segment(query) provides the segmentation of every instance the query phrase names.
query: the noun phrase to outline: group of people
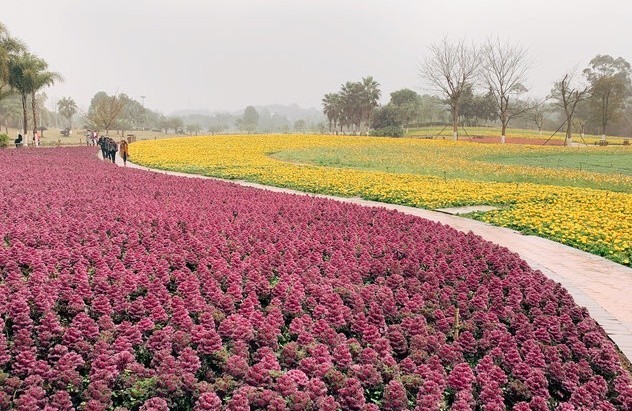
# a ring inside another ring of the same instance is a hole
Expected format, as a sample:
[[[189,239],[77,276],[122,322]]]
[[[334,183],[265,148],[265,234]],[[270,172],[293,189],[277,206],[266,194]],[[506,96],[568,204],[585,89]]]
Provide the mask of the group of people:
[[[110,161],[115,164],[116,157],[116,153],[118,150],[125,166],[128,156],[128,143],[123,138],[118,146],[114,139],[108,136],[101,135],[95,143],[100,146],[102,153],[103,159]]]
[[[23,137],[21,133],[18,133],[17,137],[14,141],[16,148],[26,145],[28,145],[28,141],[29,137],[28,132],[26,138]],[[41,145],[40,144],[40,139],[41,137],[39,131],[36,129],[33,130],[32,138],[32,142],[31,144],[36,147]]]
[[[103,159],[115,163],[116,157],[116,152],[118,151],[125,165],[129,154],[128,143],[124,138],[118,145],[114,139],[106,135],[98,136],[98,131],[87,130],[86,141],[88,146],[94,145],[94,146],[98,145],[101,149]],[[28,137],[25,139],[20,132],[14,142],[16,148],[28,144]],[[40,140],[39,132],[34,129],[33,138],[33,146],[39,146]]]
[[[99,135],[99,131],[97,130],[92,130],[88,129],[85,136],[86,140],[86,145],[90,146],[94,146],[98,145]]]

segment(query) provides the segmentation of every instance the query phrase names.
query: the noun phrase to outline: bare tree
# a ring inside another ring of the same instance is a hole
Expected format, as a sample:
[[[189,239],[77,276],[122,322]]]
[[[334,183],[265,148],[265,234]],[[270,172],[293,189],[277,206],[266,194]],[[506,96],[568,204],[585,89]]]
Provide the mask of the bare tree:
[[[93,100],[86,119],[95,127],[106,131],[106,136],[109,132],[109,130],[113,128],[118,117],[125,107],[125,101],[121,95],[117,96],[115,95],[109,96],[105,93],[98,93]]]
[[[545,99],[540,100],[532,99],[527,100],[527,105],[531,107],[529,118],[531,119],[538,129],[538,135],[542,136],[542,131],[544,123],[544,119],[546,115],[549,111],[549,108],[546,103]]]
[[[442,41],[429,47],[430,54],[420,66],[420,75],[428,81],[435,89],[443,95],[450,108],[452,119],[454,141],[458,140],[458,124],[460,103],[462,95],[466,88],[475,78],[479,64],[478,53],[475,47],[466,45],[464,39],[453,43],[445,36]]]
[[[555,82],[550,96],[554,100],[554,104],[562,109],[565,116],[566,132],[564,145],[569,147],[572,143],[572,138],[573,116],[579,103],[584,100],[589,96],[590,87],[587,85],[581,85],[575,84],[574,80],[575,72],[567,72],[559,81]]]
[[[497,37],[495,40],[489,39],[481,50],[481,75],[485,84],[491,91],[496,101],[497,109],[497,115],[501,123],[501,143],[505,143],[507,126],[511,119],[533,108],[528,104],[519,104],[517,97],[527,91],[523,84],[526,80],[526,76],[529,66],[525,49],[518,45],[513,45],[508,42],[502,42]]]

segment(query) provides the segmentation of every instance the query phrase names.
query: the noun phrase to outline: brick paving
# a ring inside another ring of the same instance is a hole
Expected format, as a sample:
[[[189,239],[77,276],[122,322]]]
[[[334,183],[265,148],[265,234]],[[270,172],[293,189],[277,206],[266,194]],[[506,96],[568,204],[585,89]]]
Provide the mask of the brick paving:
[[[373,207],[381,207],[420,217],[447,225],[464,232],[472,232],[486,240],[499,244],[518,254],[533,268],[539,270],[551,279],[562,284],[573,297],[578,305],[586,307],[591,315],[602,327],[628,359],[632,361],[632,269],[595,255],[578,250],[540,237],[524,235],[514,230],[495,226],[482,222],[444,213],[411,207],[383,203],[356,198],[346,198],[306,193],[294,190],[272,187],[250,182],[229,180],[236,184],[270,191],[332,199],[343,202]],[[128,167],[184,177],[214,179],[210,177],[145,168],[128,162]],[[117,164],[122,166],[122,160],[117,157]]]

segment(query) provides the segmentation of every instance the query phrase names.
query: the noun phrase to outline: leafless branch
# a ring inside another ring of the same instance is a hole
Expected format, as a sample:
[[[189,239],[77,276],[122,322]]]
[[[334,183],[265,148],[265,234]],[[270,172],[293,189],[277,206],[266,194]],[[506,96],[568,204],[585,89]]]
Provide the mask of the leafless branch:
[[[459,106],[462,95],[467,85],[471,83],[476,76],[479,64],[478,59],[478,53],[475,47],[466,44],[464,40],[450,42],[446,36],[439,42],[429,46],[429,54],[419,66],[420,75],[428,81],[434,90],[442,94],[449,105],[452,113],[455,140],[458,135],[458,128]]]

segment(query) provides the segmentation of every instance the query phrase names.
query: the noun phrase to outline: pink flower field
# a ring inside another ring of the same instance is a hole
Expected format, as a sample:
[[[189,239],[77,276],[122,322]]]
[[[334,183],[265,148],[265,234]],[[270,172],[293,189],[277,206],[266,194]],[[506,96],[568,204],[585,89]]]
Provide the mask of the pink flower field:
[[[405,410],[632,410],[632,388],[629,374],[622,369],[616,349],[585,309],[578,307],[566,291],[502,247],[429,221],[395,212],[318,199],[265,192],[221,182],[182,178],[117,167],[97,160],[94,148],[3,150],[0,159],[0,409],[35,410]]]

